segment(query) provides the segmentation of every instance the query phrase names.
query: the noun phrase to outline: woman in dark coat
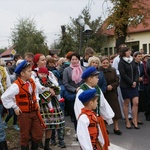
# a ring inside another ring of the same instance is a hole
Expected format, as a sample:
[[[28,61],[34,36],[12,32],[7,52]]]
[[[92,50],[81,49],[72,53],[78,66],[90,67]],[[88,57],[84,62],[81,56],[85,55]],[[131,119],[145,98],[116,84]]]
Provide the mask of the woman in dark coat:
[[[137,86],[139,93],[139,103],[138,110],[139,114],[141,112],[145,112],[146,102],[145,104],[145,99],[144,86],[143,82],[144,76],[144,66],[142,62],[142,53],[138,51],[136,51],[136,53],[135,51],[133,55],[134,59],[134,60],[137,66],[139,75],[139,81]],[[138,118],[138,124],[143,124],[141,121],[140,122]]]
[[[122,133],[119,129],[118,121],[122,118],[121,112],[118,100],[117,88],[119,84],[119,79],[116,73],[116,70],[115,69],[111,67],[109,58],[107,57],[102,57],[101,61],[101,65],[100,70],[103,71],[105,79],[106,79],[107,84],[106,93],[105,91],[104,95],[109,104],[113,110],[115,114],[114,119],[113,117],[114,125],[114,133],[117,135],[121,135]]]
[[[124,100],[123,109],[125,117],[126,123],[126,127],[127,129],[131,129],[131,125],[129,120],[128,118],[128,114],[129,104],[132,99],[132,114],[133,116],[132,123],[135,129],[139,129],[138,124],[138,119],[137,121],[138,115],[138,111],[139,95],[137,87],[139,77],[138,72],[137,66],[135,62],[134,60],[133,62],[133,57],[131,56],[131,52],[129,48],[127,47],[125,47],[121,49],[120,56],[120,61],[118,67],[120,74],[121,79],[120,80],[120,86],[122,94]]]

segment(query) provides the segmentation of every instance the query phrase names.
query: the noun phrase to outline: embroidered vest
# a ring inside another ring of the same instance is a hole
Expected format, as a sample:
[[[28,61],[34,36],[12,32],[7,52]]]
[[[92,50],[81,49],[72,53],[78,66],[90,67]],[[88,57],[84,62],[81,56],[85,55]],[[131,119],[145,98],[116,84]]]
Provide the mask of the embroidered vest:
[[[91,141],[93,148],[93,150],[101,150],[103,149],[99,141],[98,142],[98,137],[99,133],[98,126],[99,123],[97,118],[96,113],[89,110],[87,110],[84,108],[82,108],[81,113],[79,117],[83,114],[86,114],[88,118],[90,123],[88,127],[88,129]]]
[[[100,116],[100,97],[99,95],[98,100],[98,104],[96,109],[95,112],[97,115],[98,116]],[[83,83],[80,87],[80,89],[85,90],[83,91],[90,89],[87,85],[88,84]],[[100,89],[98,85],[96,85],[95,88],[97,90],[97,94],[99,94],[100,95],[101,93]]]
[[[15,96],[16,100],[16,102],[18,106],[21,110],[23,112],[31,112],[37,110],[38,106],[36,98],[35,91],[36,86],[32,78],[30,78],[29,82],[30,82],[32,89],[33,90],[32,95],[30,93],[26,85],[27,84],[24,84],[22,80],[18,77],[18,79],[13,82],[16,83],[18,85],[19,89],[19,94]]]

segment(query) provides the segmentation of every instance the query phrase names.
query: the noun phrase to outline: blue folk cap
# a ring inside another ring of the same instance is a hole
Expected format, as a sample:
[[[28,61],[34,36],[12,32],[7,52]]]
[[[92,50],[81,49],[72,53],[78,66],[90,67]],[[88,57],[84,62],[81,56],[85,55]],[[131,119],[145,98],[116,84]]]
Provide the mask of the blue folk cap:
[[[89,89],[84,91],[78,96],[80,97],[78,97],[81,102],[84,103],[92,99],[93,97],[98,96],[97,91],[96,89]]]
[[[16,67],[15,72],[16,74],[20,74],[22,70],[26,68],[26,67],[30,65],[30,63],[25,60],[23,61]]]
[[[98,72],[97,69],[93,66],[88,67],[86,70],[85,69],[82,75],[82,79],[86,79],[91,76],[94,76],[99,74],[99,70]]]

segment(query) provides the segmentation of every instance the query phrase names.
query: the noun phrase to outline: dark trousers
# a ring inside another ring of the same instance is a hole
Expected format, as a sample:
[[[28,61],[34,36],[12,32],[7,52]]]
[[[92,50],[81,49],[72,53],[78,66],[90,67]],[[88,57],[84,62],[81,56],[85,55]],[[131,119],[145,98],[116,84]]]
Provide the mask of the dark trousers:
[[[54,141],[56,140],[56,130],[57,132],[58,140],[59,142],[64,141],[64,128],[60,128],[62,129],[53,129],[52,131],[51,140]]]
[[[3,110],[3,106],[4,105],[0,104],[0,142],[6,141],[5,140],[6,136],[5,131],[3,125],[2,120],[1,116],[2,117]]]
[[[17,124],[17,116],[12,108],[11,108],[7,110],[9,111],[9,113],[6,118],[5,121],[6,122],[8,122],[13,115],[13,125]]]
[[[144,93],[145,97],[144,95],[146,105],[145,112],[145,116],[148,117],[150,116],[150,85],[149,84],[145,84],[144,87]]]

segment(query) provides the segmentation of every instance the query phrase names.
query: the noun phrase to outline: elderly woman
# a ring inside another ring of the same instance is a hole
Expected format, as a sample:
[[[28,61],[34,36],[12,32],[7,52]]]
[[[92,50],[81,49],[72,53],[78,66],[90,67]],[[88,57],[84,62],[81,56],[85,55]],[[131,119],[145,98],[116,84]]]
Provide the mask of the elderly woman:
[[[74,126],[76,131],[76,126],[77,124],[74,112],[74,107],[75,97],[80,85],[81,85],[82,81],[81,77],[84,69],[86,69],[80,65],[80,55],[77,53],[73,53],[70,57],[70,66],[68,66],[68,67],[64,69],[63,76],[63,84],[65,87],[67,91],[67,96],[70,95],[70,98],[65,97],[66,101],[68,101],[70,108],[68,111],[71,118],[72,122],[74,122]]]
[[[103,72],[101,71],[99,69],[101,62],[100,64],[100,59],[98,57],[94,56],[93,56],[89,58],[88,61],[88,66],[93,66],[98,70],[99,70],[99,74],[98,79],[99,77],[98,85],[104,94],[105,91],[106,92],[107,83],[104,76]]]
[[[51,150],[51,148],[49,146],[49,142],[51,137],[52,129],[59,129],[62,134],[63,134],[63,128],[65,127],[65,123],[63,113],[60,107],[59,102],[57,102],[58,105],[53,106],[54,108],[54,112],[48,111],[49,109],[47,100],[41,97],[40,95],[44,92],[48,90],[51,94],[51,100],[54,104],[54,101],[56,101],[56,94],[53,88],[52,87],[46,88],[41,84],[40,80],[38,80],[37,75],[37,73],[40,67],[41,68],[46,67],[46,60],[44,55],[42,54],[36,54],[33,59],[34,64],[33,69],[32,77],[36,82],[36,84],[40,98],[39,105],[40,103],[40,111],[44,121],[47,127],[45,131],[45,143],[44,150]],[[56,78],[52,72],[50,70],[49,72],[48,79],[50,83],[56,86],[58,86],[58,83]],[[58,137],[59,141],[59,143],[58,143],[60,147],[65,147],[64,139],[63,135],[60,136],[62,137]]]
[[[114,127],[114,134],[119,135],[123,134],[122,133],[119,129],[119,127],[118,123],[119,119],[123,118],[122,117],[119,104],[118,99],[117,86],[118,88],[119,83],[119,79],[116,73],[116,70],[115,69],[111,67],[109,58],[107,57],[102,57],[101,60],[101,65],[100,70],[103,71],[105,79],[106,79],[107,84],[107,88],[105,93],[104,94],[105,97],[109,104],[113,110],[115,114],[114,119],[113,117]]]
[[[129,104],[131,100],[132,102],[132,114],[133,116],[132,123],[135,129],[139,129],[138,124],[138,119],[137,121],[138,115],[138,111],[139,95],[137,87],[139,77],[138,72],[137,66],[135,62],[134,60],[133,62],[133,57],[131,56],[131,52],[129,48],[127,47],[125,47],[121,49],[120,56],[120,61],[118,67],[118,71],[119,69],[121,79],[120,80],[120,86],[122,95],[124,100],[123,109],[125,117],[126,123],[126,127],[127,129],[131,129],[131,125],[129,119],[128,120],[128,116]]]

